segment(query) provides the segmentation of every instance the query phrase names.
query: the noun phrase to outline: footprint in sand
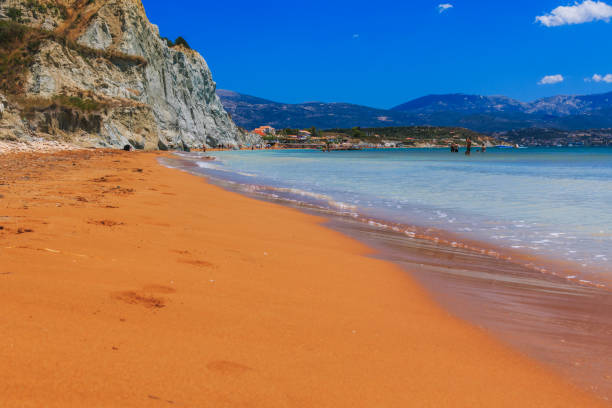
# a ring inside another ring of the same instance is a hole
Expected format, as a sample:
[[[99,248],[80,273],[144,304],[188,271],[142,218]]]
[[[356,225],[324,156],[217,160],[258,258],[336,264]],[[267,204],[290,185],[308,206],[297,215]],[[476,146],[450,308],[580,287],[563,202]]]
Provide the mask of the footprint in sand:
[[[176,292],[175,289],[167,286],[159,285],[148,285],[139,291],[127,291],[117,292],[112,295],[114,299],[122,301],[129,304],[140,305],[150,309],[156,309],[165,307],[168,300],[158,295],[159,294],[171,294]]]
[[[118,300],[120,300],[128,304],[141,305],[147,308],[162,308],[166,306],[165,299],[162,298],[140,293],[135,291],[126,291],[122,292],[115,293],[113,297]]]
[[[120,186],[116,186],[116,187],[109,189],[111,190],[104,191],[104,193],[112,193],[120,195],[129,195],[134,193],[134,189],[130,188],[124,188]]]
[[[90,181],[94,182],[98,182],[96,183],[103,182],[118,182],[122,180],[118,177],[114,175],[106,175],[99,178],[95,178]]]
[[[200,267],[204,267],[211,268],[216,266],[212,263],[207,261],[195,259],[188,259],[182,258],[177,260],[177,262],[196,266]],[[192,255],[190,251],[186,250],[185,250],[174,249],[169,251],[171,252],[191,257]]]
[[[112,227],[122,225],[126,225],[122,222],[118,222],[111,220],[92,220],[87,222],[90,224],[97,225],[99,225],[108,227]]]
[[[206,366],[209,370],[228,375],[236,375],[245,373],[253,370],[252,368],[242,364],[230,361],[222,360],[214,361],[207,364]]]
[[[148,395],[148,398],[154,400],[165,402],[169,404],[174,404],[174,401],[172,400],[164,400],[163,398],[153,395]]]
[[[188,264],[201,267],[212,267],[215,265],[207,261],[199,260],[179,259],[178,262],[186,264]]]

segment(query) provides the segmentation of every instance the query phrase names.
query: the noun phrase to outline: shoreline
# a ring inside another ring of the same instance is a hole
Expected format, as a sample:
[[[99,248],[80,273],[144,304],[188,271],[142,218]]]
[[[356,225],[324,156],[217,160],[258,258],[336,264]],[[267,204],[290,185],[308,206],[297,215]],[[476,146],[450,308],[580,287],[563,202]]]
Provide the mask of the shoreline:
[[[575,285],[597,289],[612,293],[612,281],[607,276],[606,270],[596,266],[591,266],[586,271],[578,262],[557,258],[550,254],[539,254],[523,250],[496,245],[482,237],[469,237],[462,233],[414,221],[402,223],[356,211],[348,204],[335,202],[331,205],[326,195],[323,203],[316,202],[313,196],[322,196],[316,192],[302,191],[290,188],[250,183],[249,176],[239,172],[231,175],[236,176],[248,176],[239,178],[225,178],[219,175],[206,173],[206,169],[198,166],[196,160],[208,162],[214,165],[218,159],[214,156],[190,157],[175,153],[165,161],[165,165],[175,168],[179,168],[189,173],[214,180],[214,184],[219,185],[228,190],[269,202],[285,204],[304,210],[310,210],[323,214],[330,214],[354,220],[415,239],[426,240],[438,245],[462,249],[487,256],[493,259],[507,261],[547,277],[557,278]],[[291,194],[304,196],[295,198]]]
[[[3,156],[6,172],[1,181],[0,273],[3,310],[0,375],[6,379],[0,387],[2,406],[138,406],[159,402],[183,405],[232,406],[250,404],[254,406],[609,406],[604,402],[576,388],[551,370],[492,339],[487,333],[447,314],[414,279],[392,263],[371,258],[372,249],[322,225],[323,219],[285,207],[250,199],[212,185],[195,176],[156,164],[160,153],[91,151]]]
[[[419,282],[438,303],[455,316],[485,329],[502,342],[552,367],[584,388],[606,399],[612,398],[611,366],[612,344],[608,339],[612,332],[612,319],[607,312],[612,306],[610,287],[577,279],[569,279],[557,273],[565,264],[515,251],[504,252],[501,248],[442,230],[398,224],[307,202],[308,196],[295,199],[277,195],[287,189],[271,188],[260,185],[243,185],[240,181],[224,179],[207,173],[181,155],[181,158],[163,159],[164,164],[207,179],[210,183],[255,199],[285,206],[326,219],[325,225],[377,250],[375,257],[397,264]]]

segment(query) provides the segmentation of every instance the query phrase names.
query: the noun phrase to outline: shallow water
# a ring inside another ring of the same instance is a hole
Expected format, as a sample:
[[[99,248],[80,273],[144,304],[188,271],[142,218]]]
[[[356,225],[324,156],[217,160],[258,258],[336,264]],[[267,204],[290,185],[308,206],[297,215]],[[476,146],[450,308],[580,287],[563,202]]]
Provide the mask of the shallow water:
[[[462,238],[486,242],[504,250],[539,256],[564,263],[561,273],[571,277],[607,284],[612,280],[612,148],[539,148],[535,149],[489,149],[486,153],[452,154],[446,149],[398,149],[328,152],[308,150],[227,151],[213,153],[219,160],[198,162],[205,174],[259,187],[260,192],[322,205],[404,225],[448,231]]]

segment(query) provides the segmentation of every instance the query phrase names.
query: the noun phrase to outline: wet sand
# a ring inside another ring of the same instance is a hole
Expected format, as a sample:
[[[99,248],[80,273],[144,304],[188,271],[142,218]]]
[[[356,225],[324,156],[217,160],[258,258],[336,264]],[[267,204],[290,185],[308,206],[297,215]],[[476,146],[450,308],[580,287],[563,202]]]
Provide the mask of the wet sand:
[[[612,293],[607,289],[584,285],[553,275],[541,273],[518,263],[461,248],[415,238],[346,218],[332,217],[326,225],[363,242],[378,251],[376,257],[391,261],[403,267],[423,285],[444,308],[456,316],[483,327],[502,341],[551,366],[582,387],[607,400],[612,400]]]
[[[496,341],[485,331],[447,314],[404,269],[374,257],[370,248],[322,225],[323,219],[285,207],[244,197],[206,183],[203,179],[157,165],[157,153],[91,152],[0,156],[0,354],[0,406],[5,407],[273,406],[364,406],[596,407],[609,405],[573,385],[549,369]]]

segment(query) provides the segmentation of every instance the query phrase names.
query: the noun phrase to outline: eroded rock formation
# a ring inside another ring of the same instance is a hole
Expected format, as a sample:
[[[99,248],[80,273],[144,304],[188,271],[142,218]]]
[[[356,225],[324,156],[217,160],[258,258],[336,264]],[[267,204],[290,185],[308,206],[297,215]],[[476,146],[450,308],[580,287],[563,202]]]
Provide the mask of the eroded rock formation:
[[[1,56],[11,70],[2,83],[2,90],[11,106],[28,122],[24,133],[32,135],[43,134],[91,145],[119,147],[129,143],[138,148],[191,147],[257,143],[257,139],[238,129],[224,109],[215,92],[216,85],[207,64],[199,53],[181,46],[169,47],[166,41],[160,37],[158,27],[148,21],[141,0],[0,0],[0,19],[15,30],[23,25],[25,30],[3,44]]]

